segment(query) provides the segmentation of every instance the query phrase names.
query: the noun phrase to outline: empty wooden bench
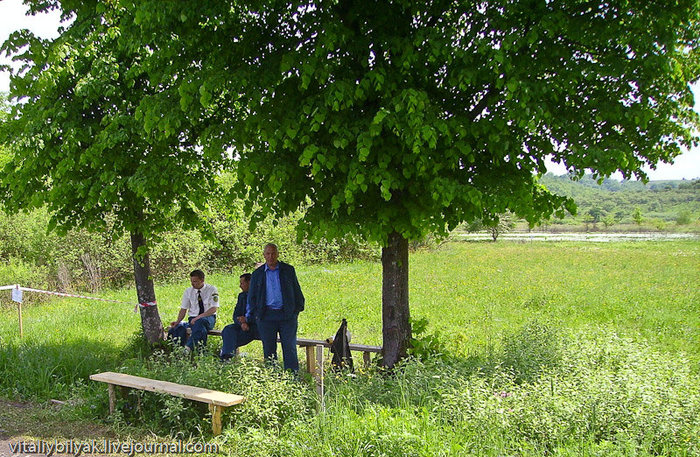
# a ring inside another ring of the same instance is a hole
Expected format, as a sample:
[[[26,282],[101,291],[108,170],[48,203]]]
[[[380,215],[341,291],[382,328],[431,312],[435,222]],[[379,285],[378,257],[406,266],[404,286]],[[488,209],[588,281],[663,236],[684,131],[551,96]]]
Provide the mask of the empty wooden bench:
[[[212,417],[212,429],[214,435],[219,435],[222,429],[221,420],[221,412],[227,407],[245,402],[245,397],[233,394],[213,390],[135,376],[121,373],[105,372],[89,376],[92,381],[104,382],[108,384],[110,414],[114,413],[116,400],[114,385],[154,392],[167,394],[208,404]]]

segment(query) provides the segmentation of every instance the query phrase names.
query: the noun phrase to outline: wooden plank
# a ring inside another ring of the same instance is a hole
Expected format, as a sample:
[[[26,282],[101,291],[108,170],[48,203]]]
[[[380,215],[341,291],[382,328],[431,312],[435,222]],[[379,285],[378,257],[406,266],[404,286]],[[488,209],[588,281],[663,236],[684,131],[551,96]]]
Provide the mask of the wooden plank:
[[[374,346],[355,344],[349,344],[350,350],[352,351],[373,352],[377,353],[381,353],[382,349],[380,346]]]
[[[91,375],[90,379],[96,381],[101,382],[149,391],[167,394],[214,405],[226,407],[241,403],[246,400],[244,396],[237,395],[213,390],[185,385],[164,381],[150,379],[126,374],[110,372]]]
[[[315,347],[319,345],[326,347],[330,347],[332,343],[328,342],[324,340],[320,340],[305,338],[297,338],[297,345],[301,347]],[[371,352],[376,353],[380,353],[382,349],[380,346],[376,346],[356,344],[351,343],[349,346],[351,351]],[[218,329],[213,329],[208,332],[208,335],[217,336],[221,336],[222,331]]]
[[[315,347],[320,345],[326,347],[331,347],[332,343],[330,343],[324,340],[320,340],[301,338],[297,338],[297,345],[304,347],[310,346]],[[350,343],[349,346],[351,351],[374,352],[381,352],[381,346],[375,346],[355,344]]]

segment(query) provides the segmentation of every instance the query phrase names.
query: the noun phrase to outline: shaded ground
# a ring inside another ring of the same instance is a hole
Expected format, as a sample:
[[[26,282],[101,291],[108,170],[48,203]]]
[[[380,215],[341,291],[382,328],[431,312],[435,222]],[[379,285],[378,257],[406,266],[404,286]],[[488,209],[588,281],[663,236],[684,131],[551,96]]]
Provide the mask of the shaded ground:
[[[60,442],[66,442],[70,439],[81,442],[87,442],[91,440],[102,440],[116,437],[115,433],[107,427],[92,423],[67,421],[60,416],[60,405],[23,403],[0,399],[0,457],[36,455],[46,455],[26,452],[11,453],[12,448],[20,443],[26,443],[25,452],[41,440],[49,443]],[[60,455],[74,455],[72,454],[58,454]]]
[[[142,452],[125,450],[101,451],[90,451],[90,445],[94,449],[104,449],[105,443],[110,443],[114,446],[123,443],[132,445],[137,444],[144,446],[161,443],[174,444],[172,439],[151,435],[136,427],[121,427],[118,432],[109,426],[97,423],[67,419],[61,411],[62,406],[51,403],[42,404],[17,402],[0,398],[0,457],[39,456],[53,455],[58,456],[108,456],[147,455],[152,456],[197,455],[191,452],[184,454],[165,454],[150,452],[146,449]],[[64,452],[53,452],[49,446],[64,445]]]

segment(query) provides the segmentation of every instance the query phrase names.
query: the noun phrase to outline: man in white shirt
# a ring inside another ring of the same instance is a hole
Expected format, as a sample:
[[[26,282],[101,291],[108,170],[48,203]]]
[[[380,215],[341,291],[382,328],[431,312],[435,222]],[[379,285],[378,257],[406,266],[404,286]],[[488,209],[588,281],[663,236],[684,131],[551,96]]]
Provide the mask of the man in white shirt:
[[[208,331],[214,328],[216,320],[216,315],[219,305],[219,295],[216,287],[204,282],[204,273],[200,270],[195,270],[190,273],[191,287],[186,289],[183,296],[180,310],[176,321],[171,322],[167,337],[192,350],[206,344]],[[190,314],[187,323],[182,322],[186,314]],[[187,328],[191,328],[191,336],[187,339]]]

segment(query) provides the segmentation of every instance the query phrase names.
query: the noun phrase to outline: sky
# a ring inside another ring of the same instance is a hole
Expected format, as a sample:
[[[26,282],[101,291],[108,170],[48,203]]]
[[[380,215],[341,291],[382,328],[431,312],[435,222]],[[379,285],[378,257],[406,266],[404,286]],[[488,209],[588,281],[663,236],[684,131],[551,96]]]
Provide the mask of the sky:
[[[0,43],[4,42],[13,31],[26,28],[42,38],[53,38],[58,35],[57,30],[60,23],[59,14],[55,12],[33,16],[25,16],[26,7],[22,4],[22,0],[0,0]],[[696,147],[676,157],[673,164],[659,163],[656,170],[645,169],[651,180],[692,179],[700,178],[700,147]],[[0,92],[9,92],[9,73],[0,71]],[[566,172],[565,168],[561,165],[549,162],[547,166],[549,171],[559,175]],[[700,113],[700,83],[694,87],[696,102],[695,109]],[[0,65],[9,63],[4,53],[0,58]]]

